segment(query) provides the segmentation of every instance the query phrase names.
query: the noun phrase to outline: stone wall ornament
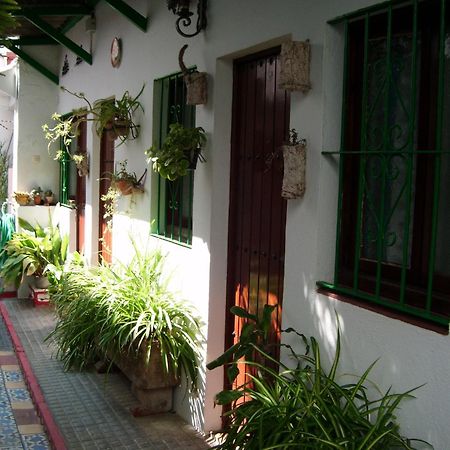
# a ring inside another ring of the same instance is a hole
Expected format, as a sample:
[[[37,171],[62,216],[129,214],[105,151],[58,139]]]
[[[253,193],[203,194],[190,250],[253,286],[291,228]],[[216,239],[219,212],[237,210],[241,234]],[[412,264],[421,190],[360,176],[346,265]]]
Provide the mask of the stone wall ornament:
[[[282,150],[284,162],[284,170],[282,188],[281,194],[283,198],[290,199],[294,199],[303,197],[305,190],[306,166],[306,139],[298,139],[298,135],[295,129],[291,129],[289,144],[282,146]]]
[[[208,89],[207,80],[207,72],[189,71],[183,61],[183,57],[188,45],[186,44],[180,49],[179,56],[179,64],[182,72],[184,76],[184,82],[185,82],[187,91],[186,94],[187,95],[186,102],[188,105],[192,105],[207,104],[207,93]]]
[[[291,91],[300,91],[304,93],[311,89],[310,78],[310,65],[311,49],[309,40],[304,41],[291,41],[282,43],[281,50],[279,88]]]

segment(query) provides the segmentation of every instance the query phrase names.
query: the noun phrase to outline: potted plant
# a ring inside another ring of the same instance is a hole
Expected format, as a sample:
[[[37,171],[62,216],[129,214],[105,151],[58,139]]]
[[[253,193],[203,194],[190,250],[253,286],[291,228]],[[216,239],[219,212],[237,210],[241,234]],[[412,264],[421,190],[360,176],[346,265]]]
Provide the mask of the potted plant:
[[[138,180],[135,172],[127,172],[127,159],[118,163],[119,165],[119,170],[111,174],[111,178],[112,186],[118,190],[119,190],[122,195],[130,195],[134,192],[144,192],[142,181],[146,173],[146,171]]]
[[[294,199],[302,197],[305,193],[306,171],[306,139],[299,139],[297,131],[294,128],[289,131],[289,142],[282,146],[283,159],[284,163],[282,190],[281,194],[283,198],[290,199]]]
[[[87,167],[88,165],[87,155],[70,154],[70,145],[73,139],[77,136],[80,123],[90,121],[94,122],[96,132],[100,137],[105,129],[112,140],[120,138],[122,144],[129,139],[133,139],[137,138],[138,134],[139,125],[135,124],[133,117],[137,110],[144,110],[142,105],[138,99],[142,95],[145,85],[143,85],[137,96],[133,96],[126,90],[120,99],[102,99],[93,103],[87,99],[83,92],[78,93],[72,92],[62,86],[61,89],[82,100],[86,103],[86,107],[77,109],[70,114],[63,116],[57,113],[52,114],[53,126],[46,124],[42,125],[45,137],[49,141],[48,146],[49,150],[53,143],[63,143],[64,149],[60,149],[56,152],[55,159],[60,160],[67,154],[74,160],[81,176],[87,175],[88,171]]]
[[[89,173],[89,161],[87,153],[76,153],[72,155],[72,159],[75,163],[77,170],[78,174],[80,177],[87,176]]]
[[[135,255],[129,263],[86,267],[77,256],[64,269],[58,282],[50,287],[50,297],[56,309],[59,320],[55,329],[48,338],[57,344],[57,355],[63,362],[66,369],[87,367],[100,360],[113,360],[132,382],[132,390],[141,402],[141,409],[150,412],[170,411],[172,404],[172,391],[174,386],[178,385],[182,376],[186,377],[190,388],[195,390],[198,378],[201,341],[200,322],[193,307],[188,303],[179,299],[168,290],[163,271],[164,258],[160,251],[141,252],[133,241]]]
[[[5,281],[13,283],[18,286],[25,276],[34,276],[36,287],[44,288],[49,284],[46,275],[50,267],[61,267],[66,258],[69,241],[68,236],[61,237],[59,227],[55,227],[50,223],[49,227],[44,229],[38,225],[34,227],[28,222],[23,219],[19,218],[19,224],[23,231],[13,233],[12,237],[7,243],[0,253],[0,257],[6,259],[0,270],[0,275]]]
[[[40,187],[36,187],[31,191],[30,196],[33,198],[35,206],[36,205],[41,205],[43,195],[42,190]]]
[[[123,95],[120,99],[110,100],[102,100],[96,103],[94,108],[96,132],[99,136],[105,129],[110,140],[120,139],[122,143],[131,138],[133,139],[138,136],[138,126],[133,121],[133,115],[140,108],[143,112],[143,107],[138,99],[141,95],[145,86],[143,86],[136,97],[132,97],[128,91],[125,91]]]
[[[54,199],[54,195],[51,189],[44,191],[45,203],[46,205],[50,205],[53,204]]]
[[[15,191],[14,193],[14,197],[16,201],[19,205],[24,206],[28,205],[28,204],[30,200],[30,193],[25,191]]]
[[[178,123],[170,124],[169,132],[160,148],[154,145],[146,151],[147,159],[153,163],[153,169],[158,172],[161,176],[172,181],[187,174],[189,170],[195,170],[199,158],[201,162],[206,161],[200,151],[206,142],[206,135],[204,129],[201,127],[192,128],[186,127]]]

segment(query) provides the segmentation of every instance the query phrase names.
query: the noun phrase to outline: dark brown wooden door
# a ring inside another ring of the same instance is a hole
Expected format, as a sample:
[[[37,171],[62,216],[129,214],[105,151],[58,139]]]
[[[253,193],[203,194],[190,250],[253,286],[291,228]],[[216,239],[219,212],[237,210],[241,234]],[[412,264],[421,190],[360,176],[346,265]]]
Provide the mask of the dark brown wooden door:
[[[112,222],[108,226],[108,218],[104,217],[106,212],[105,203],[101,197],[107,193],[111,183],[110,176],[114,171],[114,141],[108,139],[106,133],[103,133],[101,139],[100,169],[99,200],[99,260],[110,263],[112,259],[112,231],[111,226]]]
[[[76,250],[80,253],[84,253],[85,239],[85,216],[86,194],[86,176],[79,176],[77,172],[76,189]],[[79,133],[77,139],[77,153],[80,154],[86,155],[87,150],[86,146],[87,130],[87,126],[86,122],[82,121],[79,126]]]
[[[279,73],[279,48],[247,58],[234,61],[234,76],[230,200],[228,251],[227,301],[226,347],[231,346],[239,335],[243,322],[229,313],[230,306],[237,305],[254,314],[260,314],[265,304],[278,305],[273,315],[271,341],[279,343],[284,270],[286,202],[281,196],[282,176],[282,159],[279,148],[287,138],[289,125],[289,93],[276,87]],[[241,375],[237,382],[241,383],[246,380]]]

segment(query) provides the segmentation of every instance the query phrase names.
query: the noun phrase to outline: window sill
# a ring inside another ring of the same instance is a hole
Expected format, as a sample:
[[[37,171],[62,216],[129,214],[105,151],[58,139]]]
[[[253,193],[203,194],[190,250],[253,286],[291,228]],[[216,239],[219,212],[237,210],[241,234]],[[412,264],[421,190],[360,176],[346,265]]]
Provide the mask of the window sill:
[[[179,240],[172,239],[163,235],[160,235],[155,233],[151,233],[151,236],[155,238],[163,240],[177,245],[190,249],[192,248],[192,244],[188,244],[183,242],[177,241]]]
[[[331,299],[341,301],[382,315],[394,319],[422,328],[435,332],[442,335],[449,335],[449,326],[446,326],[430,322],[424,319],[417,317],[409,316],[388,308],[381,305],[370,303],[352,296],[335,292],[322,286],[318,286],[316,293],[324,295]]]

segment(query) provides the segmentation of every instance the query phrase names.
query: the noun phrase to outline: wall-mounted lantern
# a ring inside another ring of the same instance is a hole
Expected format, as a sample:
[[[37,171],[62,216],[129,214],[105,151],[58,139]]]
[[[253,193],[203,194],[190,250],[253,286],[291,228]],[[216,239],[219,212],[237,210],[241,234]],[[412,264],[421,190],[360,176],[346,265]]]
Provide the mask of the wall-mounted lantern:
[[[176,23],[176,28],[179,34],[186,38],[195,36],[200,33],[200,31],[206,28],[207,24],[206,12],[207,6],[207,0],[197,0],[197,18],[196,27],[194,31],[190,33],[181,29],[181,27],[188,29],[192,23],[192,17],[194,13],[190,11],[190,6],[191,0],[167,0],[168,9],[178,16]]]

